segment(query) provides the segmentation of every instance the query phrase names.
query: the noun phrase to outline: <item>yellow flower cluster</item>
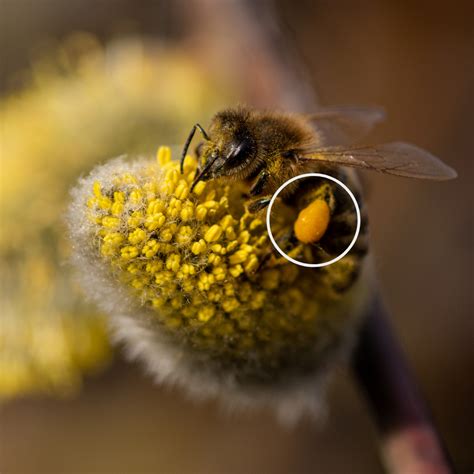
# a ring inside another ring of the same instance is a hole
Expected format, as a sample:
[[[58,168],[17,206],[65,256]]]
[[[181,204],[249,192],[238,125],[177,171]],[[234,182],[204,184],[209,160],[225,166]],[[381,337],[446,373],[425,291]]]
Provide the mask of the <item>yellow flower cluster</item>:
[[[27,87],[21,89],[16,83],[12,93],[0,99],[0,115],[2,119],[1,150],[0,220],[2,229],[0,235],[0,399],[34,391],[65,392],[79,387],[82,372],[102,368],[110,358],[110,346],[104,318],[92,306],[87,304],[67,265],[70,251],[65,241],[63,216],[69,189],[78,176],[106,157],[128,152],[141,153],[153,150],[157,139],[166,138],[178,144],[189,122],[203,116],[209,116],[219,103],[232,100],[217,93],[217,89],[191,58],[172,48],[161,49],[153,42],[144,43],[136,38],[123,38],[103,46],[88,33],[78,33],[60,44],[59,49],[34,61]]]
[[[275,377],[288,367],[304,371],[318,365],[322,354],[337,342],[338,334],[348,315],[335,315],[326,309],[339,297],[335,287],[353,278],[359,263],[350,256],[327,268],[317,270],[300,268],[281,258],[271,257],[272,248],[269,242],[263,216],[248,213],[244,207],[243,186],[235,183],[231,186],[221,181],[199,182],[191,193],[190,186],[196,173],[197,163],[190,155],[185,159],[184,173],[180,175],[178,163],[172,161],[169,148],[163,147],[158,150],[157,162],[148,163],[133,171],[115,175],[109,185],[95,181],[87,202],[98,256],[107,262],[111,272],[135,294],[138,301],[153,311],[155,321],[179,343],[231,367],[240,367],[249,378],[258,378],[263,373]],[[291,222],[276,222],[282,229]]]

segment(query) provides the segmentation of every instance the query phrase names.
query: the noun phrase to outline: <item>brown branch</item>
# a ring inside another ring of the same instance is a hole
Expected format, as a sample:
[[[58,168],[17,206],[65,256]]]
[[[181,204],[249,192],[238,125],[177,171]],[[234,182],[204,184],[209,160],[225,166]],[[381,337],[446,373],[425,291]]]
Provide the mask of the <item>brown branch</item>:
[[[385,308],[378,296],[373,304],[361,333],[358,347],[354,354],[352,365],[355,376],[369,404],[380,434],[382,459],[388,472],[395,474],[444,474],[452,472],[446,451],[440,438],[435,429],[425,404],[420,396],[406,364],[404,357],[388,323]]]

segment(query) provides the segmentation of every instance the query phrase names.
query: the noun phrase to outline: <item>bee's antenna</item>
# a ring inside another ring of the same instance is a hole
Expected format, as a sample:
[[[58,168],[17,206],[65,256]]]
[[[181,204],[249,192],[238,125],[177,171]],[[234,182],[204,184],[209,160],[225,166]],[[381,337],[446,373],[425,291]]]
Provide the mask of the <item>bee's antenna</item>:
[[[181,174],[183,174],[184,168],[184,162],[188,149],[196,131],[196,129],[200,129],[199,130],[203,136],[203,137],[206,141],[210,141],[210,139],[208,135],[201,125],[197,123],[192,127],[192,128],[190,133],[185,143],[182,154],[180,162],[180,170]]]

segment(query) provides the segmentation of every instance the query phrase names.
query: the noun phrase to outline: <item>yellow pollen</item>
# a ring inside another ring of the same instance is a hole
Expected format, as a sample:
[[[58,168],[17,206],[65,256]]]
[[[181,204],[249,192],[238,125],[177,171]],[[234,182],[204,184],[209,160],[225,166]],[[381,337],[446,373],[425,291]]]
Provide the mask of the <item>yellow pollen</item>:
[[[200,196],[204,191],[206,187],[206,182],[202,181],[201,181],[197,183],[193,190],[193,193],[198,196]]]
[[[157,160],[160,166],[162,167],[169,163],[171,160],[171,151],[169,147],[161,146],[158,148],[157,155]]]
[[[203,322],[206,322],[214,316],[215,312],[215,310],[214,306],[207,305],[198,312],[198,319]]]
[[[217,225],[213,225],[213,226],[209,228],[209,230],[205,233],[204,238],[207,242],[213,242],[217,241],[221,237],[223,230],[221,226]]]

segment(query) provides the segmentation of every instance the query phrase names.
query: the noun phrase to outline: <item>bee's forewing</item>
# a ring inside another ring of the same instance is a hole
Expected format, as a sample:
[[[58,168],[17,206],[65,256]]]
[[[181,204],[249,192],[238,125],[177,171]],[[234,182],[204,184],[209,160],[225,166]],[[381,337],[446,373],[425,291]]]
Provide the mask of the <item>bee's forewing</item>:
[[[306,150],[298,159],[303,160],[313,160],[341,166],[346,166],[371,170],[393,175],[413,178],[437,180],[454,179],[457,175],[456,171],[428,152],[411,144],[400,142],[396,142],[375,146],[353,147],[330,147],[312,150]]]
[[[313,114],[305,116],[315,129],[319,146],[349,145],[356,142],[366,136],[376,124],[384,119],[385,115],[383,109],[376,107],[348,106],[343,106],[339,107],[334,107],[324,108]]]

